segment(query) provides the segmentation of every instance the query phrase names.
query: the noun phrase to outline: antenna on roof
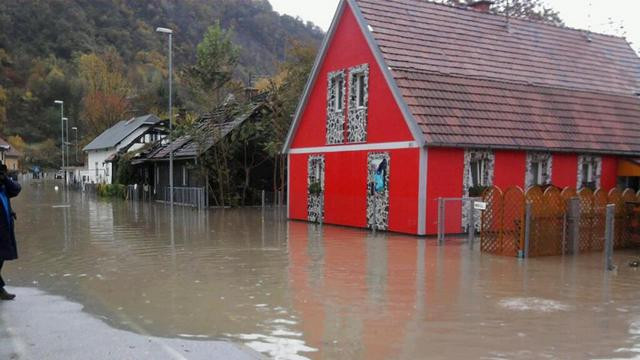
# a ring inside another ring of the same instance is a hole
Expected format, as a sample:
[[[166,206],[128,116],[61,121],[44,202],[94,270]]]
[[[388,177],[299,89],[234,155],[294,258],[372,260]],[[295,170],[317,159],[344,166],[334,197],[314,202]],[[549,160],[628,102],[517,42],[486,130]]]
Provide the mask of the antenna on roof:
[[[506,2],[505,15],[506,13],[506,26],[507,32],[509,32],[511,31],[510,24],[510,1],[508,0]]]

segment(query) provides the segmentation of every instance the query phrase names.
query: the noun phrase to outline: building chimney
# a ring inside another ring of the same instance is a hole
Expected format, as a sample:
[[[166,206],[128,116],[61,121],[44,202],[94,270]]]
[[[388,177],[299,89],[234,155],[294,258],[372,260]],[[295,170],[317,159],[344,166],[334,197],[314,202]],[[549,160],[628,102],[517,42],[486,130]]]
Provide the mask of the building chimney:
[[[488,13],[490,9],[493,4],[493,1],[487,0],[478,0],[480,1],[475,1],[469,4],[468,6],[474,10],[476,11]]]

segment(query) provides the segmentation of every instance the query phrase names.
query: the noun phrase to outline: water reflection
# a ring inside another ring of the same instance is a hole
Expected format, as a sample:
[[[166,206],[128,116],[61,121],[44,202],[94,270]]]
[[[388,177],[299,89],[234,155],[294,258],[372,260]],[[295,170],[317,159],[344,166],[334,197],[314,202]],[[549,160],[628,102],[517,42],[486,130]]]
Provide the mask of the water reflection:
[[[86,310],[115,327],[154,336],[200,339],[232,339],[276,358],[358,359],[473,358],[585,358],[632,356],[638,347],[637,317],[640,273],[621,267],[616,275],[603,277],[601,256],[597,254],[571,258],[546,258],[520,262],[514,259],[483,256],[459,243],[438,248],[434,241],[383,233],[373,234],[358,230],[285,221],[283,212],[260,209],[197,211],[154,204],[101,201],[71,191],[67,207],[59,207],[63,199],[49,185],[29,186],[15,204],[21,218],[18,224],[21,259],[6,266],[11,285],[31,286],[81,302]],[[617,260],[625,259],[632,254],[621,254]]]

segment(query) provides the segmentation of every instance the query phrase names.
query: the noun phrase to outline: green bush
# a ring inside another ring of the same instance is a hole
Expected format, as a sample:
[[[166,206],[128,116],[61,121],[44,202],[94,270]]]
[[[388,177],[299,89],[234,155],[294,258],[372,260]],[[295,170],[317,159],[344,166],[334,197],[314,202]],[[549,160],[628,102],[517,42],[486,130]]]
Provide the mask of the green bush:
[[[124,199],[126,195],[126,186],[118,184],[97,184],[97,194],[101,197],[119,198]]]

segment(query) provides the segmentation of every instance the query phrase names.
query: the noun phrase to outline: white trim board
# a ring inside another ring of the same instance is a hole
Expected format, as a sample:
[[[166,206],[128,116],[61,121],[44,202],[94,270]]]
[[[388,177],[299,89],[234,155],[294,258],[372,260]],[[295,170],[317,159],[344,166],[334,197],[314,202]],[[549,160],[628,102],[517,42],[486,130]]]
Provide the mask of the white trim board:
[[[375,151],[384,150],[407,149],[414,149],[422,147],[417,142],[413,141],[407,141],[403,142],[372,143],[358,144],[342,145],[317,147],[297,148],[293,148],[288,151],[289,154],[299,154],[322,153],[344,152],[357,151]]]
[[[427,221],[426,216],[427,194],[427,190],[428,180],[427,176],[428,158],[428,150],[425,146],[420,149],[419,163],[418,200],[418,236],[426,235],[426,227]]]

